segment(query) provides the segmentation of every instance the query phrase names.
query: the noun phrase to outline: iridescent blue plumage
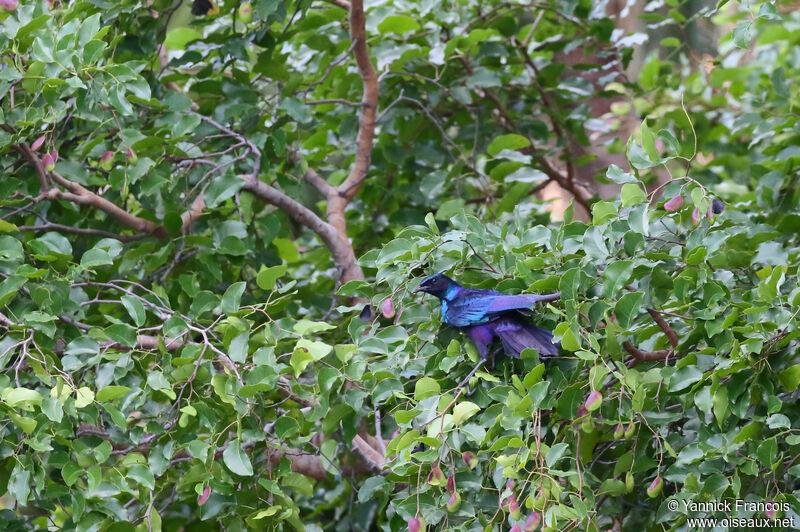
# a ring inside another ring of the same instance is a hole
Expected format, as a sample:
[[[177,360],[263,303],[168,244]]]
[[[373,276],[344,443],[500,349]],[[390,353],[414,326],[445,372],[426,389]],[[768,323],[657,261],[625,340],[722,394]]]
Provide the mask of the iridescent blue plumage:
[[[443,320],[446,324],[461,329],[471,338],[478,348],[481,358],[485,358],[489,355],[488,346],[496,338],[500,339],[506,352],[513,356],[519,357],[521,351],[526,348],[536,348],[542,358],[558,355],[558,346],[552,342],[552,335],[549,331],[531,325],[522,313],[538,302],[557,300],[561,293],[542,295],[529,294],[515,295],[506,295],[494,290],[465,288],[443,274],[436,274],[425,278],[415,292],[422,291],[434,295],[440,299]]]

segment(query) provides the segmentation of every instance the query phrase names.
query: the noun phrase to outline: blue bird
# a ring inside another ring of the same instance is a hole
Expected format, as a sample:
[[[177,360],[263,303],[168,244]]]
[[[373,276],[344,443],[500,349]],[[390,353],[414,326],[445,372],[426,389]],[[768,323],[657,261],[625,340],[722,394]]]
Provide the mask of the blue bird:
[[[527,294],[517,295],[505,295],[494,290],[465,288],[443,274],[439,273],[426,277],[412,293],[424,292],[435,296],[441,300],[441,314],[445,323],[461,330],[476,344],[482,363],[489,355],[489,346],[496,337],[500,339],[506,353],[518,358],[524,348],[535,348],[541,358],[558,356],[558,345],[552,342],[553,335],[550,331],[534,326],[525,318],[525,314],[530,314],[529,308],[538,302],[557,300],[560,296],[559,292],[546,295]]]

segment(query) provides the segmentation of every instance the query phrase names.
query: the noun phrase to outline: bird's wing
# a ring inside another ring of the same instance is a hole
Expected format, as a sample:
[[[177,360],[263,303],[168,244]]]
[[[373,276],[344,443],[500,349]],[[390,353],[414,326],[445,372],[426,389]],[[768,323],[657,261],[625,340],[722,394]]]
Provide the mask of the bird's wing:
[[[505,316],[494,322],[494,332],[500,339],[507,354],[519,358],[521,351],[527,348],[534,348],[538,351],[540,358],[546,358],[558,355],[558,345],[552,342],[553,335],[550,331],[532,325],[523,320],[509,316]]]
[[[490,319],[487,315],[487,310],[497,296],[502,295],[494,290],[474,289],[462,289],[453,299],[442,301],[442,306],[444,321],[449,325],[456,327],[464,327],[477,324],[486,323]]]

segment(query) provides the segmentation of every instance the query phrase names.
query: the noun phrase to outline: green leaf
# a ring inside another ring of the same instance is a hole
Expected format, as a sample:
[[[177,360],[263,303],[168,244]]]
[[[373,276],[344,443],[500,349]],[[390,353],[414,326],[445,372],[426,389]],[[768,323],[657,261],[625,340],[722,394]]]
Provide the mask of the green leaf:
[[[732,33],[732,39],[735,45],[740,48],[746,49],[750,47],[752,39],[752,29],[753,21],[748,19],[737,23]]]
[[[399,35],[403,35],[406,33],[419,30],[420,26],[418,22],[415,19],[405,15],[389,15],[380,22],[377,27],[379,34],[394,33]]]
[[[168,31],[164,43],[167,48],[171,48],[177,50],[183,50],[189,42],[202,39],[202,35],[195,30],[187,27],[183,27],[177,28]]]
[[[558,443],[550,448],[545,455],[545,461],[548,467],[553,467],[564,455],[569,448],[569,445],[566,443]]]
[[[81,387],[76,391],[76,395],[75,404],[76,408],[83,408],[87,406],[93,402],[95,398],[95,394],[90,388],[86,387]]]
[[[631,142],[628,151],[628,159],[632,165],[637,169],[645,169],[650,168],[656,165],[649,157],[643,148],[637,142]]]
[[[778,372],[777,377],[779,382],[783,388],[790,392],[795,391],[800,383],[800,364],[797,364]]]
[[[514,134],[508,134],[499,136],[492,140],[492,141],[487,148],[487,151],[490,155],[495,156],[505,149],[510,150],[516,150],[530,146],[530,141],[526,138],[520,135]]]
[[[457,404],[453,409],[453,425],[458,426],[476,413],[480,411],[480,407],[473,403],[468,401],[464,401]]]
[[[633,183],[638,183],[638,179],[631,174],[625,172],[620,168],[612,163],[609,167],[606,173],[606,178],[618,184]]]
[[[267,268],[262,265],[261,269],[258,274],[256,280],[257,285],[263,290],[272,290],[276,283],[277,279],[286,273],[288,266],[284,264],[282,265],[274,266]]]
[[[246,287],[246,282],[237,282],[230,285],[226,290],[222,298],[221,307],[222,312],[227,313],[233,313],[238,311],[240,303],[241,297]]]
[[[105,387],[98,392],[96,396],[97,401],[101,402],[110,401],[121,397],[125,395],[132,390],[131,388],[124,386],[111,385]]]
[[[423,377],[418,380],[415,386],[414,396],[415,400],[420,401],[426,398],[439,394],[441,390],[439,383],[431,377]]]
[[[604,279],[603,286],[604,296],[609,298],[618,293],[622,288],[628,284],[636,263],[629,260],[623,260],[611,263],[602,274]]]
[[[155,478],[153,473],[146,465],[136,464],[129,469],[126,476],[138,484],[145,487],[150,490],[155,489]]]
[[[105,328],[104,331],[107,336],[112,340],[128,347],[134,347],[137,343],[137,330],[128,324],[116,323]]]
[[[42,396],[38,391],[25,388],[5,388],[2,392],[2,400],[10,407],[14,408],[18,406],[35,405],[37,406],[42,404]]]
[[[601,225],[615,218],[618,213],[616,206],[610,202],[601,200],[592,205],[592,223],[595,225]]]
[[[643,299],[643,294],[640,292],[630,292],[623,295],[616,303],[614,310],[619,326],[626,330],[629,327],[638,314],[641,303]]]
[[[120,299],[122,304],[135,323],[137,327],[142,327],[146,320],[145,308],[139,298],[134,297],[127,295],[123,295]]]
[[[647,193],[637,184],[623,184],[620,195],[622,206],[632,206],[643,202],[647,200]]]
[[[48,419],[56,423],[60,423],[63,418],[63,410],[62,405],[59,399],[54,397],[45,397],[42,402],[41,407],[42,411]]]
[[[244,451],[239,439],[233,439],[227,446],[223,452],[223,460],[228,469],[234,473],[241,476],[253,476],[253,469],[249,458]]]

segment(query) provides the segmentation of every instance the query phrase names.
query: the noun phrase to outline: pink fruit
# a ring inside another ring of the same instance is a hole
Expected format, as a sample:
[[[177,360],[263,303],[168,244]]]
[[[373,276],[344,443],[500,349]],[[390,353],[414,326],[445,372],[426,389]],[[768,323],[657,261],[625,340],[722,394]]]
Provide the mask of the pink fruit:
[[[532,532],[536,530],[539,526],[541,522],[541,514],[535,511],[529,515],[524,524],[523,527],[524,532]]]
[[[408,520],[408,532],[425,532],[426,526],[424,519],[415,517]]]
[[[45,140],[45,135],[42,135],[34,141],[35,142],[31,145],[31,149],[35,151],[36,150],[37,150],[41,147]]]
[[[764,511],[765,516],[770,519],[774,519],[776,516],[776,508],[777,506],[774,502],[774,501],[770,501],[766,503]]]
[[[446,486],[446,490],[450,493],[454,493],[455,491],[455,481],[453,476],[451,476],[447,478]]]
[[[47,171],[52,171],[55,167],[55,163],[50,153],[46,153],[42,158],[42,163]]]
[[[661,493],[663,486],[663,479],[660,477],[655,477],[647,489],[647,495],[652,498],[657,497]]]
[[[683,203],[683,199],[681,195],[678,195],[665,202],[664,209],[668,211],[677,211],[681,207]]]
[[[706,216],[709,221],[713,221],[713,213],[712,208],[713,207],[709,206],[706,213]]]
[[[478,463],[478,459],[475,454],[469,451],[462,452],[462,458],[465,463],[470,469],[474,469]]]
[[[699,207],[695,207],[692,213],[691,218],[693,223],[695,224],[699,223],[700,219],[700,212],[698,208]]]
[[[461,495],[457,492],[453,492],[446,505],[447,511],[451,513],[456,512],[460,506],[461,502]]]
[[[516,524],[511,527],[510,532],[522,532],[522,528],[517,524]]]
[[[383,316],[386,318],[392,318],[395,314],[395,308],[393,302],[391,298],[386,298],[388,299],[384,300],[381,307]]]
[[[110,170],[114,155],[114,152],[110,151],[105,151],[101,158],[99,164],[100,168],[106,170]]]
[[[603,396],[600,392],[595,390],[590,393],[585,402],[585,408],[590,412],[594,411],[600,408],[603,400]]]
[[[521,511],[518,503],[515,498],[511,498],[511,499],[508,505],[508,510],[510,515],[513,519],[518,520],[521,516]]]
[[[10,12],[15,10],[18,6],[18,1],[16,0],[0,0],[0,6],[1,6]]]
[[[197,500],[199,506],[201,506],[206,503],[209,498],[211,493],[211,489],[209,485],[205,485],[202,492],[198,497]]]
[[[137,163],[138,159],[136,152],[129,148],[126,153],[126,156],[130,164],[134,165]]]
[[[434,466],[429,474],[427,478],[427,483],[432,486],[443,486],[446,484],[446,480],[444,474],[438,466]]]

